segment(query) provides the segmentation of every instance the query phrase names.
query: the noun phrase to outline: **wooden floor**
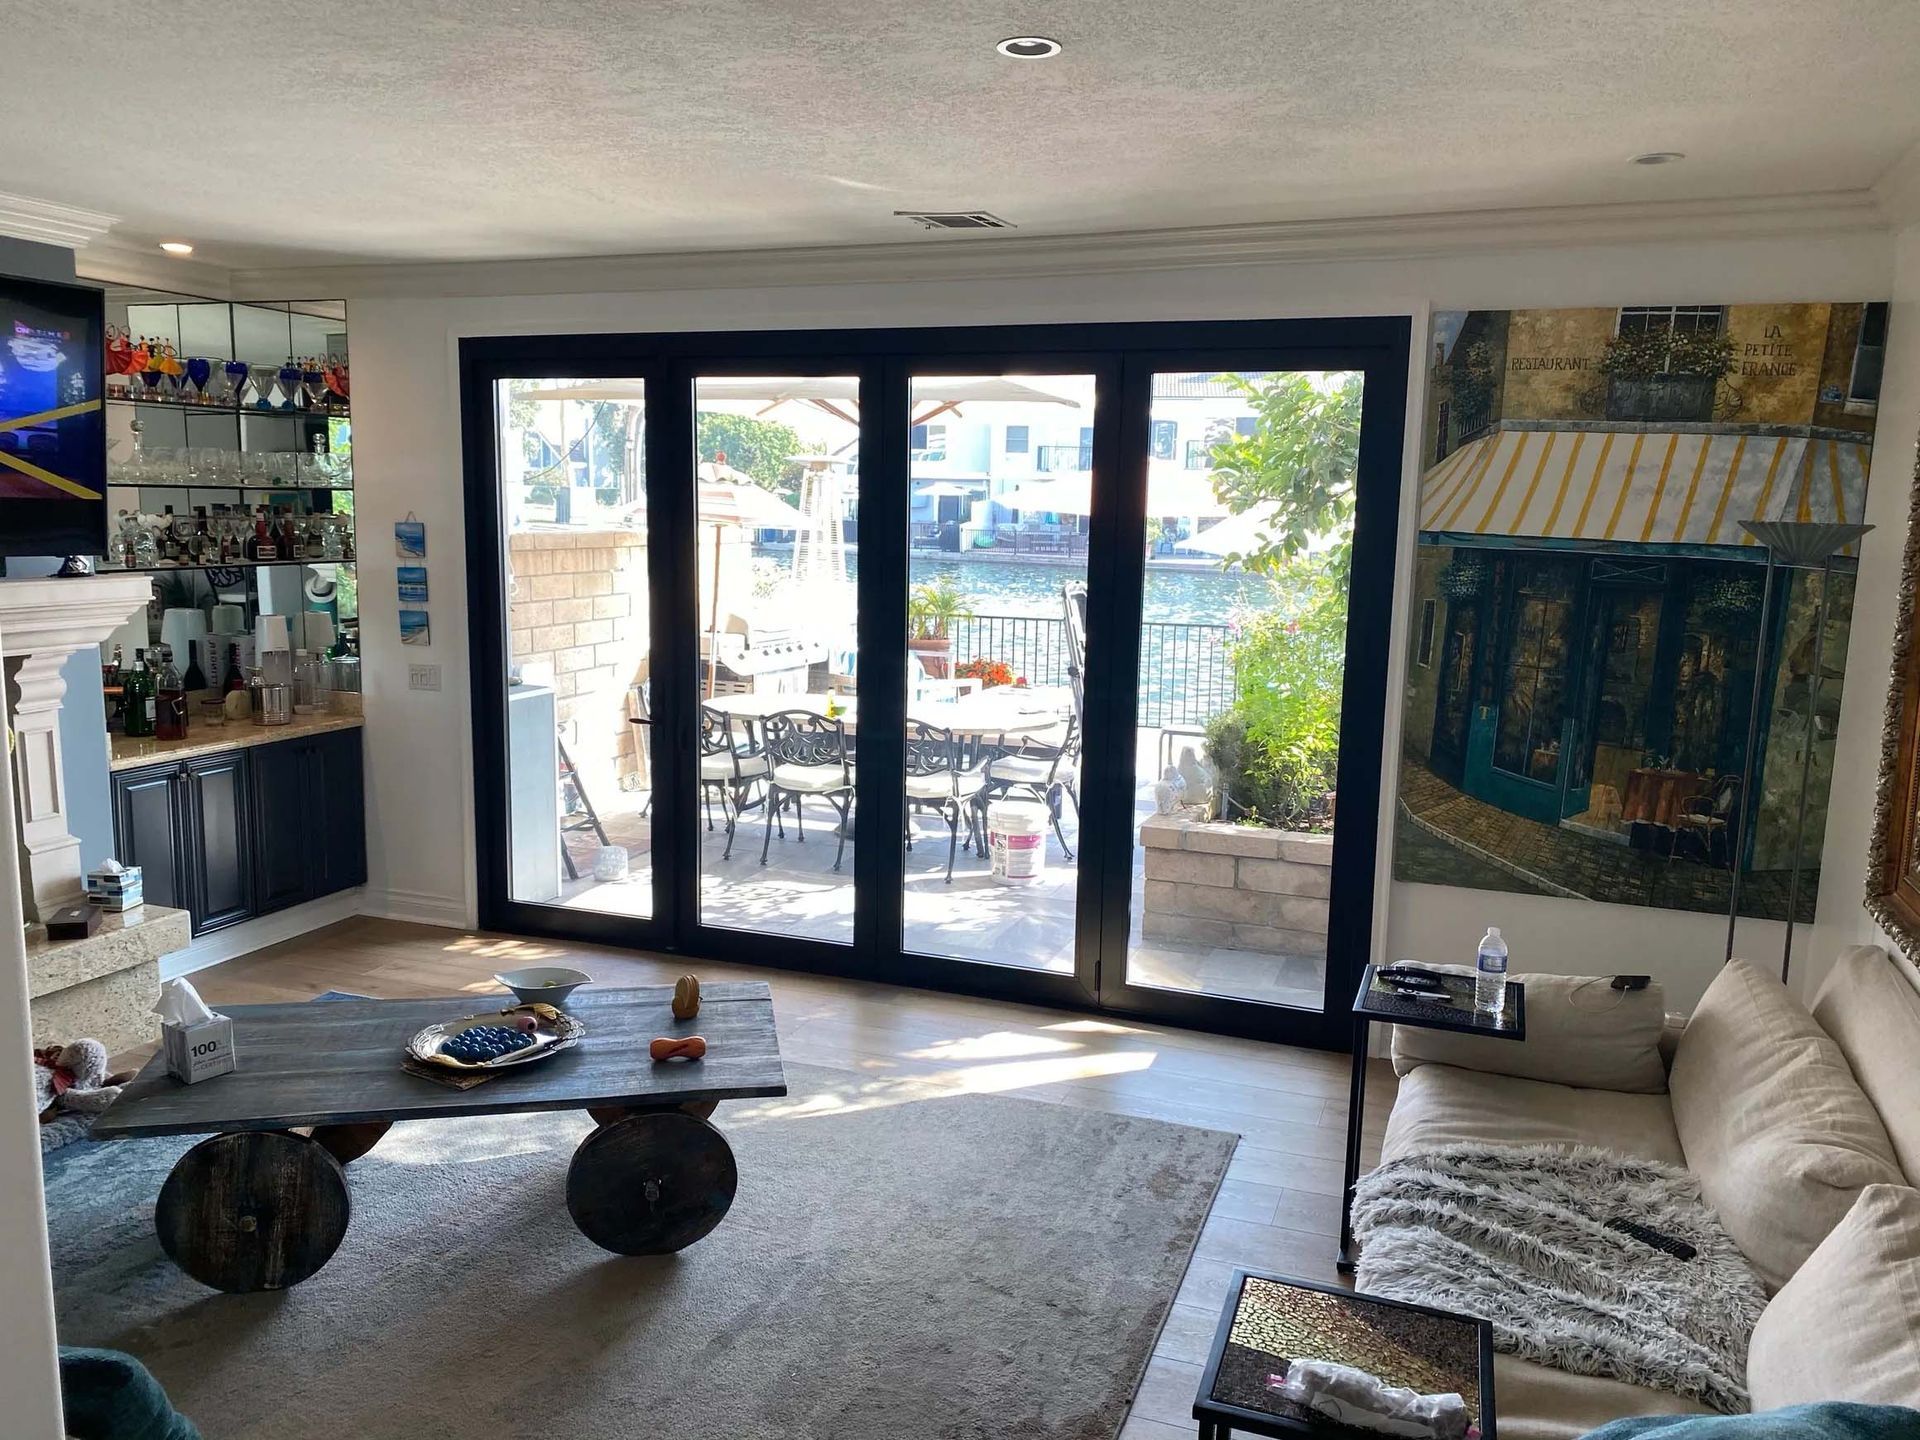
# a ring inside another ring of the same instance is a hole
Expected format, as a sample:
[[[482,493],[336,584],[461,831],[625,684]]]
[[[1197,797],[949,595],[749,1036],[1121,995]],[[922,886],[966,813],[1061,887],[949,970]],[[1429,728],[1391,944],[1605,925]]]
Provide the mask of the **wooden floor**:
[[[493,971],[533,963],[577,963],[604,983],[661,983],[692,967],[706,979],[766,979],[772,986],[783,1054],[797,1063],[919,1078],[963,1092],[989,1092],[1237,1132],[1242,1138],[1120,1440],[1165,1440],[1194,1434],[1191,1402],[1232,1269],[1243,1265],[1333,1283],[1348,1080],[1347,1057],[1085,1015],[868,983],[539,940],[528,940],[359,918],[202,971],[193,980],[213,1004],[304,1000],[331,989],[392,998],[494,991]],[[1376,1060],[1370,1076],[1365,1163],[1373,1164],[1392,1091],[1392,1074]]]

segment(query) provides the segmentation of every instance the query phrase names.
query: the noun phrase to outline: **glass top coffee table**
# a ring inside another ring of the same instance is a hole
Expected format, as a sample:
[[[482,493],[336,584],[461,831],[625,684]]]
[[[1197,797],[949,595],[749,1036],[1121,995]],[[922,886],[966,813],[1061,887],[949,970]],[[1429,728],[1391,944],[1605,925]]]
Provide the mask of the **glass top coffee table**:
[[[1331,1360],[1368,1371],[1389,1384],[1427,1393],[1459,1393],[1484,1440],[1495,1440],[1491,1325],[1479,1319],[1292,1279],[1236,1270],[1193,1406],[1201,1440],[1224,1440],[1235,1432],[1268,1437],[1372,1435],[1331,1422],[1269,1388],[1269,1377],[1283,1375],[1290,1358]]]

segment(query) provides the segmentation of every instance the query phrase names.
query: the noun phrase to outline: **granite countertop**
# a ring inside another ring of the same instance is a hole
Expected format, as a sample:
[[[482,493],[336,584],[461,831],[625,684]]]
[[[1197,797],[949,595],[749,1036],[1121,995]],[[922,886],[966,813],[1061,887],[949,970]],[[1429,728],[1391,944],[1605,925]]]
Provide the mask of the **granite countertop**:
[[[169,740],[113,734],[110,738],[110,770],[119,771],[175,759],[187,759],[248,747],[299,738],[332,731],[364,726],[361,714],[327,712],[294,715],[290,724],[269,726],[230,721],[219,727],[198,724],[197,706],[193,707],[188,735],[185,739]]]
[[[102,912],[102,924],[91,937],[50,940],[43,925],[29,925],[24,934],[32,999],[186,947],[190,940],[190,914],[186,911],[149,903],[124,912]]]

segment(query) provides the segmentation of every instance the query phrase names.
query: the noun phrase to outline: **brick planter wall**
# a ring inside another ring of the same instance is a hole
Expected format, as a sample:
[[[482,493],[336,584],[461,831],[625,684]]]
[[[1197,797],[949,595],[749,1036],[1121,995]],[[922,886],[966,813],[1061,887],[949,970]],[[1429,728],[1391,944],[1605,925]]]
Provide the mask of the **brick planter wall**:
[[[1149,940],[1320,958],[1326,955],[1332,852],[1331,834],[1309,834],[1157,815],[1142,821],[1140,838],[1145,849],[1144,937]]]

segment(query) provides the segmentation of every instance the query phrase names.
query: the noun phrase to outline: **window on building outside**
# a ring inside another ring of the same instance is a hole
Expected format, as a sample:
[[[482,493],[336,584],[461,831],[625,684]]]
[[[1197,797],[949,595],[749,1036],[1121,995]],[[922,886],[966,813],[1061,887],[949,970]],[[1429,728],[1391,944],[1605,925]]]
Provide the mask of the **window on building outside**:
[[[1209,444],[1203,440],[1190,440],[1186,442],[1184,457],[1184,468],[1191,470],[1206,469],[1208,464]]]
[[[1012,455],[1030,453],[1030,427],[1026,425],[1007,425],[1005,435],[1005,453]]]
[[[1234,424],[1235,434],[1241,438],[1251,437],[1255,433],[1257,426],[1257,417],[1249,415],[1236,417]]]
[[[1884,363],[1889,306],[1886,302],[1872,302],[1864,307],[1848,395],[1848,406],[1877,406]]]
[[[1173,420],[1152,420],[1150,424],[1151,433],[1150,444],[1152,458],[1169,461],[1174,458],[1177,438],[1178,423]]]

